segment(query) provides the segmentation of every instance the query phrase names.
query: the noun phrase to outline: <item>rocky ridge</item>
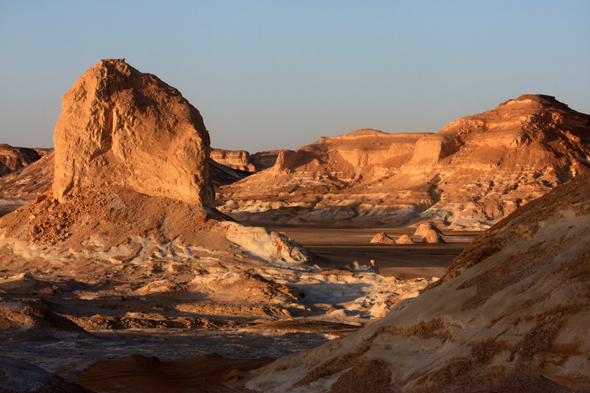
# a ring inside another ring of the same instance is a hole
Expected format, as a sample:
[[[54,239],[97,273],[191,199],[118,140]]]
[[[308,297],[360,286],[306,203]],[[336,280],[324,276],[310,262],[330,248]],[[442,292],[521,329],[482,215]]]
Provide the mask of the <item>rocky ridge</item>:
[[[268,392],[337,392],[369,390],[383,392],[485,392],[508,391],[539,392],[577,392],[590,390],[590,360],[587,355],[590,351],[590,267],[587,263],[590,257],[590,173],[585,173],[558,187],[552,192],[520,208],[494,226],[463,252],[448,269],[446,276],[417,297],[398,304],[387,316],[359,331],[316,348],[281,359],[258,371],[247,386],[251,389]]]
[[[0,144],[0,176],[4,176],[8,174],[16,171],[36,161],[41,158],[41,155],[34,149],[18,147],[14,147],[6,144]]]
[[[522,205],[548,192],[558,185],[587,170],[590,166],[590,116],[572,110],[552,97],[540,95],[524,95],[499,105],[492,110],[452,122],[437,133],[390,134],[374,130],[359,130],[337,137],[325,137],[296,151],[281,151],[272,169],[259,172],[239,182],[221,187],[218,193],[217,206],[221,211],[238,219],[254,222],[281,222],[295,224],[337,222],[341,224],[388,226],[405,225],[425,220],[432,220],[451,229],[485,229]]]

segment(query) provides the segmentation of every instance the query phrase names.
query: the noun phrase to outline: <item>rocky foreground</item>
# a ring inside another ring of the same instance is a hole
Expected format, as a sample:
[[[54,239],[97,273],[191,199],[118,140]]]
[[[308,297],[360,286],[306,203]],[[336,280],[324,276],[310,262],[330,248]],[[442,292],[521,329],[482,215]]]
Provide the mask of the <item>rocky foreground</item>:
[[[323,138],[296,151],[280,151],[273,167],[256,173],[238,182],[219,188],[216,204],[221,211],[239,220],[260,223],[279,222],[298,225],[328,224],[379,226],[398,226],[433,220],[440,226],[457,230],[479,230],[486,229],[521,206],[547,193],[557,186],[590,168],[590,116],[572,110],[552,97],[540,95],[524,95],[516,99],[509,100],[489,111],[454,121],[437,133],[406,133],[390,134],[374,130],[358,130],[342,136]],[[224,156],[228,165],[248,164],[258,157],[241,155],[233,157],[227,151]]]
[[[417,295],[430,281],[423,279],[403,280],[379,275],[374,267],[353,263],[347,266],[315,255],[284,235],[264,228],[244,226],[216,210],[209,161],[209,136],[199,112],[176,90],[152,75],[141,73],[121,60],[104,60],[84,74],[63,98],[63,109],[54,134],[55,152],[31,165],[45,165],[54,159],[54,179],[50,189],[19,209],[0,218],[0,343],[6,356],[29,361],[61,375],[99,360],[147,347],[168,357],[197,355],[201,344],[186,345],[208,335],[228,341],[233,334],[242,343],[236,349],[255,345],[251,337],[264,341],[264,334],[312,334],[313,338],[294,346],[299,349],[319,339],[355,330],[382,316],[399,301]],[[41,382],[47,378],[34,367],[16,366],[0,376],[2,389],[11,389],[30,372],[39,377],[38,386],[52,392]],[[158,344],[172,330],[179,339]],[[109,348],[111,340],[118,340],[122,348]],[[266,346],[265,353],[272,353],[275,346]],[[120,332],[116,339],[110,332]]]
[[[254,390],[268,392],[478,392],[585,392],[590,390],[590,205],[590,173],[586,173],[519,209],[497,224],[475,241],[448,267],[446,275],[417,297],[400,303],[385,317],[361,330],[313,349],[281,359],[259,370],[247,386]]]

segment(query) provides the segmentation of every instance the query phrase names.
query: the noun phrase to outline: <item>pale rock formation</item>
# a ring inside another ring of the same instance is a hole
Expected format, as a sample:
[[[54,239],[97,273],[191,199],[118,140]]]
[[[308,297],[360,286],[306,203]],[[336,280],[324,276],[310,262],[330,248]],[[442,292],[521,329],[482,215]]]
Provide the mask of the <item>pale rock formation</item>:
[[[432,223],[430,222],[426,222],[428,223],[423,223],[417,226],[414,236],[424,236],[427,232],[432,230],[441,235],[442,235],[442,233],[438,227]]]
[[[5,144],[0,144],[0,176],[4,176],[8,174],[16,171],[38,160],[41,156],[36,150],[27,148],[15,147]]]
[[[197,205],[213,205],[214,197],[208,172],[209,154],[209,136],[199,112],[179,92],[153,75],[141,73],[121,60],[103,60],[84,74],[64,96],[61,114],[55,129],[55,178],[53,186],[53,197],[61,201],[85,189],[96,189],[118,185],[149,195],[168,197]]]
[[[412,238],[409,235],[405,234],[403,235],[401,235],[395,242],[398,244],[414,244],[414,242]]]
[[[383,232],[381,232],[376,235],[373,238],[370,242],[373,243],[394,244],[397,243],[389,236]]]
[[[346,135],[323,138],[294,152],[284,152],[272,170],[260,172],[240,182],[219,188],[217,205],[221,211],[238,219],[254,222],[319,223],[325,224],[406,225],[423,221],[432,221],[451,229],[481,230],[487,228],[522,205],[550,191],[555,187],[590,168],[590,116],[573,110],[552,97],[540,95],[525,95],[504,103],[489,111],[452,122],[437,133],[390,134],[374,130],[358,130]]]
[[[250,161],[255,167],[258,172],[262,170],[267,169],[275,165],[278,156],[282,150],[273,150],[271,151],[266,151],[258,152],[254,154],[250,155]]]
[[[590,305],[588,301],[590,284],[590,173],[585,173],[558,187],[552,192],[522,207],[501,221],[471,244],[452,264],[443,278],[415,298],[400,303],[385,317],[361,330],[313,349],[280,359],[258,371],[246,386],[254,391],[275,392],[329,392],[364,391],[401,392],[490,392],[494,391],[555,392],[590,391]]]
[[[210,158],[216,162],[230,168],[239,170],[243,171],[254,172],[256,171],[254,164],[250,162],[250,155],[247,151],[241,150],[236,150],[212,149],[210,154]]]
[[[375,268],[359,266],[356,272],[337,268],[337,262],[318,257],[284,235],[264,228],[246,226],[235,222],[212,207],[213,190],[209,180],[209,141],[197,111],[175,90],[153,76],[136,71],[121,60],[107,60],[89,70],[65,96],[63,111],[55,131],[55,156],[47,155],[41,160],[55,160],[55,177],[53,188],[17,210],[0,218],[0,293],[59,308],[62,319],[85,329],[176,328],[182,329],[236,327],[292,317],[293,313],[340,322],[366,323],[384,315],[399,301],[414,296],[428,284],[427,280],[399,280],[378,275]],[[4,334],[21,334],[18,323],[28,323],[24,312],[13,313],[11,305],[0,304],[0,312],[7,316],[0,330]],[[288,171],[297,163],[284,151],[275,166],[278,171]],[[211,166],[224,171],[236,171],[213,162]],[[46,330],[53,331],[56,327],[46,325]]]
[[[445,243],[445,241],[441,233],[436,231],[437,230],[429,229],[424,232],[424,233],[421,240],[422,243]]]

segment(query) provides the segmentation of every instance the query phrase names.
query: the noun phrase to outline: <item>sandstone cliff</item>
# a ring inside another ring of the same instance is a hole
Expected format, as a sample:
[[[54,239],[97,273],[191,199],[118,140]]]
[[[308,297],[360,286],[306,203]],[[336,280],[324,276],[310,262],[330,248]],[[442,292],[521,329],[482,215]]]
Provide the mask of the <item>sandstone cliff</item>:
[[[522,205],[548,192],[560,184],[590,169],[590,116],[572,110],[552,97],[539,95],[525,95],[508,101],[489,111],[452,122],[436,134],[389,134],[373,130],[358,130],[342,136],[325,138],[291,153],[282,153],[272,169],[260,172],[246,179],[220,188],[217,203],[220,210],[239,219],[256,222],[277,221],[292,223],[353,223],[365,225],[407,225],[418,221],[429,220],[454,229],[478,229],[487,228]]]
[[[251,162],[250,158],[250,154],[246,151],[242,150],[235,150],[233,151],[221,149],[212,149],[210,154],[210,158],[216,162],[223,165],[233,169],[237,169],[243,171],[252,172],[256,171],[255,165]]]
[[[417,297],[398,304],[389,315],[358,332],[316,348],[281,359],[259,371],[247,387],[264,392],[330,392],[367,391],[392,392],[563,392],[586,391],[590,390],[590,301],[590,173],[585,173],[514,212],[483,235],[458,257],[441,282]]]

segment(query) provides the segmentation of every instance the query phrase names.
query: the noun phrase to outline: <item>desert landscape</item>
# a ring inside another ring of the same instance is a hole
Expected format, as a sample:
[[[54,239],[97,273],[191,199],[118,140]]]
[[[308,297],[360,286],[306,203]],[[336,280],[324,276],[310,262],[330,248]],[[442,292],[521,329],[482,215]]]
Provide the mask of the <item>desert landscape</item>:
[[[590,392],[590,115],[576,112],[550,95],[521,95],[485,112],[453,121],[437,133],[387,133],[367,128],[323,139],[299,149],[256,152],[210,149],[210,137],[200,113],[175,89],[152,74],[139,72],[123,59],[107,59],[86,71],[65,94],[54,134],[55,150],[0,146],[0,270],[0,392]]]

